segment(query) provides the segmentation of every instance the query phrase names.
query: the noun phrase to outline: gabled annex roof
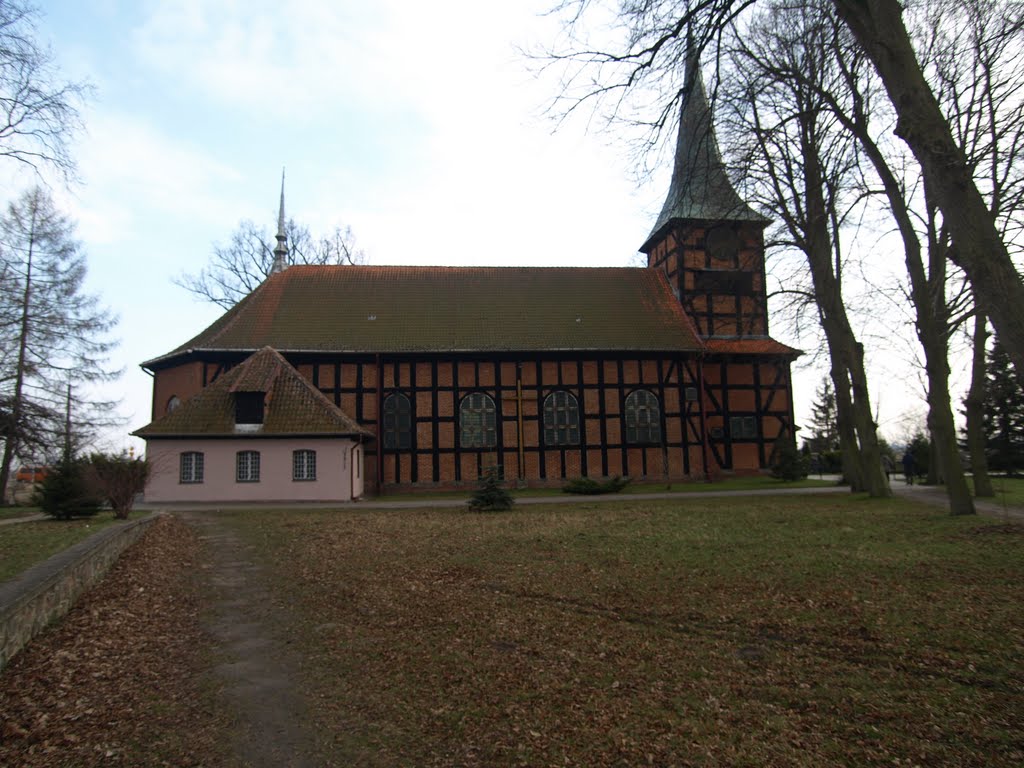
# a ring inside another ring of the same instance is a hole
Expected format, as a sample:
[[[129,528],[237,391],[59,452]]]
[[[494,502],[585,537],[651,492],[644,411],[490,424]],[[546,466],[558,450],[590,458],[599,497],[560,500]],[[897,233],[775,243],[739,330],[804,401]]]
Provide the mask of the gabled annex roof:
[[[182,404],[175,410],[133,433],[138,437],[148,438],[245,436],[250,437],[282,437],[292,435],[354,436],[372,434],[360,426],[330,401],[272,348],[264,347]],[[240,433],[236,430],[234,397],[235,392],[265,392],[265,414],[262,428],[257,432]]]
[[[246,351],[269,346],[284,352],[413,353],[422,352],[568,351],[579,350],[622,351],[696,351],[702,349],[693,327],[660,270],[633,268],[530,268],[348,266],[293,266],[271,277],[208,328],[172,352],[142,364],[149,368],[197,350]]]
[[[696,55],[691,52],[687,61],[673,173],[668,194],[661,212],[640,251],[647,253],[652,246],[652,242],[664,227],[673,220],[730,221],[764,224],[770,220],[757,213],[741,200],[728,176],[719,149],[713,125],[712,115]]]

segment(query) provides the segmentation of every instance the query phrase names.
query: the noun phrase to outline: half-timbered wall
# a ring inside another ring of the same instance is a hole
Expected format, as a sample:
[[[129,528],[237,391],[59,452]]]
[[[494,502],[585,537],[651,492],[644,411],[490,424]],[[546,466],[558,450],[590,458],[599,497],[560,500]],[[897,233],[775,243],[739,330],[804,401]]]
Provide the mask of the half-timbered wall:
[[[681,480],[723,472],[756,472],[769,466],[776,437],[792,429],[788,361],[756,358],[671,357],[578,356],[463,356],[459,358],[427,356],[288,356],[291,363],[333,402],[381,438],[366,446],[366,480],[370,488],[376,486],[379,450],[383,488],[474,484],[485,467],[500,466],[507,480],[539,485],[561,485],[566,478],[623,476]],[[185,400],[243,358],[238,356],[188,364],[155,372],[154,406],[173,395]],[[494,448],[476,448],[464,446],[459,417],[460,403],[475,392],[489,396],[496,406]],[[543,400],[554,392],[567,392],[575,399],[579,415],[579,442],[575,445],[553,445],[544,428]],[[631,443],[626,432],[626,398],[641,388],[655,395],[660,407],[659,442]],[[392,393],[408,398],[410,423],[409,441],[385,446],[382,405]]]
[[[705,388],[705,416],[710,457],[709,467],[742,472],[770,466],[776,441],[781,437],[793,435],[793,421],[790,397],[790,368],[787,360],[749,358],[706,358],[702,363]]]
[[[683,478],[703,474],[699,401],[686,399],[686,390],[698,386],[681,361],[668,358],[644,359],[504,359],[469,357],[459,359],[411,358],[297,364],[298,369],[346,412],[377,433],[379,410],[388,396],[400,392],[411,403],[412,439],[409,447],[383,447],[380,461],[384,486],[415,484],[474,484],[487,466],[500,466],[506,479],[541,484],[561,484],[566,478],[626,475]],[[480,448],[463,445],[459,405],[476,392],[490,397],[496,407],[496,438],[493,447]],[[579,445],[548,445],[544,433],[543,406],[545,398],[556,392],[567,392],[575,399],[579,414]],[[660,408],[660,442],[630,442],[625,434],[625,405],[628,395],[643,388],[657,397]],[[376,477],[376,456],[369,457],[368,476]]]
[[[700,336],[759,336],[768,334],[767,308],[763,258],[763,235],[761,227],[755,224],[725,223],[712,226],[674,224],[648,253],[648,266],[663,270],[687,313],[694,322]]]

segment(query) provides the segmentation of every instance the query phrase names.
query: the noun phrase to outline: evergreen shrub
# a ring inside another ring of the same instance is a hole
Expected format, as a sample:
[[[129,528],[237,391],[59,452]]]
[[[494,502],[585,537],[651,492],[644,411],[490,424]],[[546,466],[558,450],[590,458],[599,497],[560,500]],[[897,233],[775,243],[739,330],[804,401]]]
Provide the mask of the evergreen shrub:
[[[789,482],[805,479],[808,475],[809,467],[809,458],[797,449],[794,440],[783,438],[776,442],[771,465],[771,476]]]
[[[514,500],[510,493],[504,488],[498,467],[488,467],[480,479],[479,487],[474,493],[469,503],[470,509],[477,512],[490,511],[503,511],[511,509],[514,504]]]
[[[577,478],[569,481],[561,490],[566,493],[585,495],[596,495],[620,492],[630,483],[630,479],[617,476],[602,483],[589,478]]]
[[[80,459],[64,460],[48,474],[37,488],[35,502],[46,514],[60,520],[67,520],[77,517],[87,517],[95,515],[100,509],[103,502],[91,481],[89,463]]]

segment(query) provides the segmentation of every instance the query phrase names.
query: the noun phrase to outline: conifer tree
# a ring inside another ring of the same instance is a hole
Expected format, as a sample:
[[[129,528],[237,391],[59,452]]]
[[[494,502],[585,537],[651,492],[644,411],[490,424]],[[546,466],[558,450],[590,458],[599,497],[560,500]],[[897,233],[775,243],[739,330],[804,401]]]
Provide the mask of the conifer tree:
[[[502,511],[511,509],[514,504],[514,500],[510,493],[503,487],[498,467],[489,467],[480,478],[479,486],[468,504],[472,511]]]
[[[811,435],[812,450],[823,453],[839,450],[839,438],[837,408],[835,395],[830,377],[825,376],[815,393],[815,400],[812,405],[811,416]]]
[[[984,411],[984,427],[986,438],[986,452],[990,468],[998,470],[1011,472],[1024,464],[1024,393],[1021,386],[1021,381],[1006,351],[997,339],[990,350],[987,366],[987,387]]]
[[[0,499],[5,492],[14,457],[55,457],[63,446],[81,442],[91,430],[110,425],[113,404],[88,400],[81,385],[109,380],[117,375],[107,368],[107,356],[114,344],[107,337],[116,320],[85,289],[86,259],[74,237],[74,224],[60,213],[47,193],[37,187],[24,193],[0,219],[0,277],[4,289],[0,294],[0,438],[4,442],[0,470]],[[69,398],[69,384],[74,385],[75,399]],[[73,424],[77,434],[67,435],[68,425]]]

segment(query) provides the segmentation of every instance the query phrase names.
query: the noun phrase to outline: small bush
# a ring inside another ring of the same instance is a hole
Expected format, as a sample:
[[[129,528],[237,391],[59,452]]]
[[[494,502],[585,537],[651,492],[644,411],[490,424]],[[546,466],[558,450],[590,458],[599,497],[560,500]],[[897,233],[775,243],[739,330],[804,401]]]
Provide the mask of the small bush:
[[[566,493],[585,495],[597,495],[620,492],[630,483],[630,479],[617,476],[602,483],[589,478],[578,478],[570,481],[561,489]]]
[[[136,496],[144,491],[150,468],[146,460],[131,458],[126,455],[108,455],[96,453],[90,459],[90,480],[97,495],[106,499],[114,511],[115,518],[127,520]]]
[[[809,465],[808,457],[800,453],[793,440],[783,438],[776,442],[771,465],[771,476],[789,482],[805,479],[808,475]]]
[[[87,517],[97,514],[102,504],[102,499],[95,491],[90,479],[90,468],[87,462],[77,459],[61,462],[38,486],[34,503],[38,505],[44,513],[60,520],[67,520],[77,517]]]
[[[474,511],[502,511],[511,509],[514,504],[514,499],[504,487],[497,467],[489,467],[481,477],[479,487],[475,492],[469,503],[470,509]]]

